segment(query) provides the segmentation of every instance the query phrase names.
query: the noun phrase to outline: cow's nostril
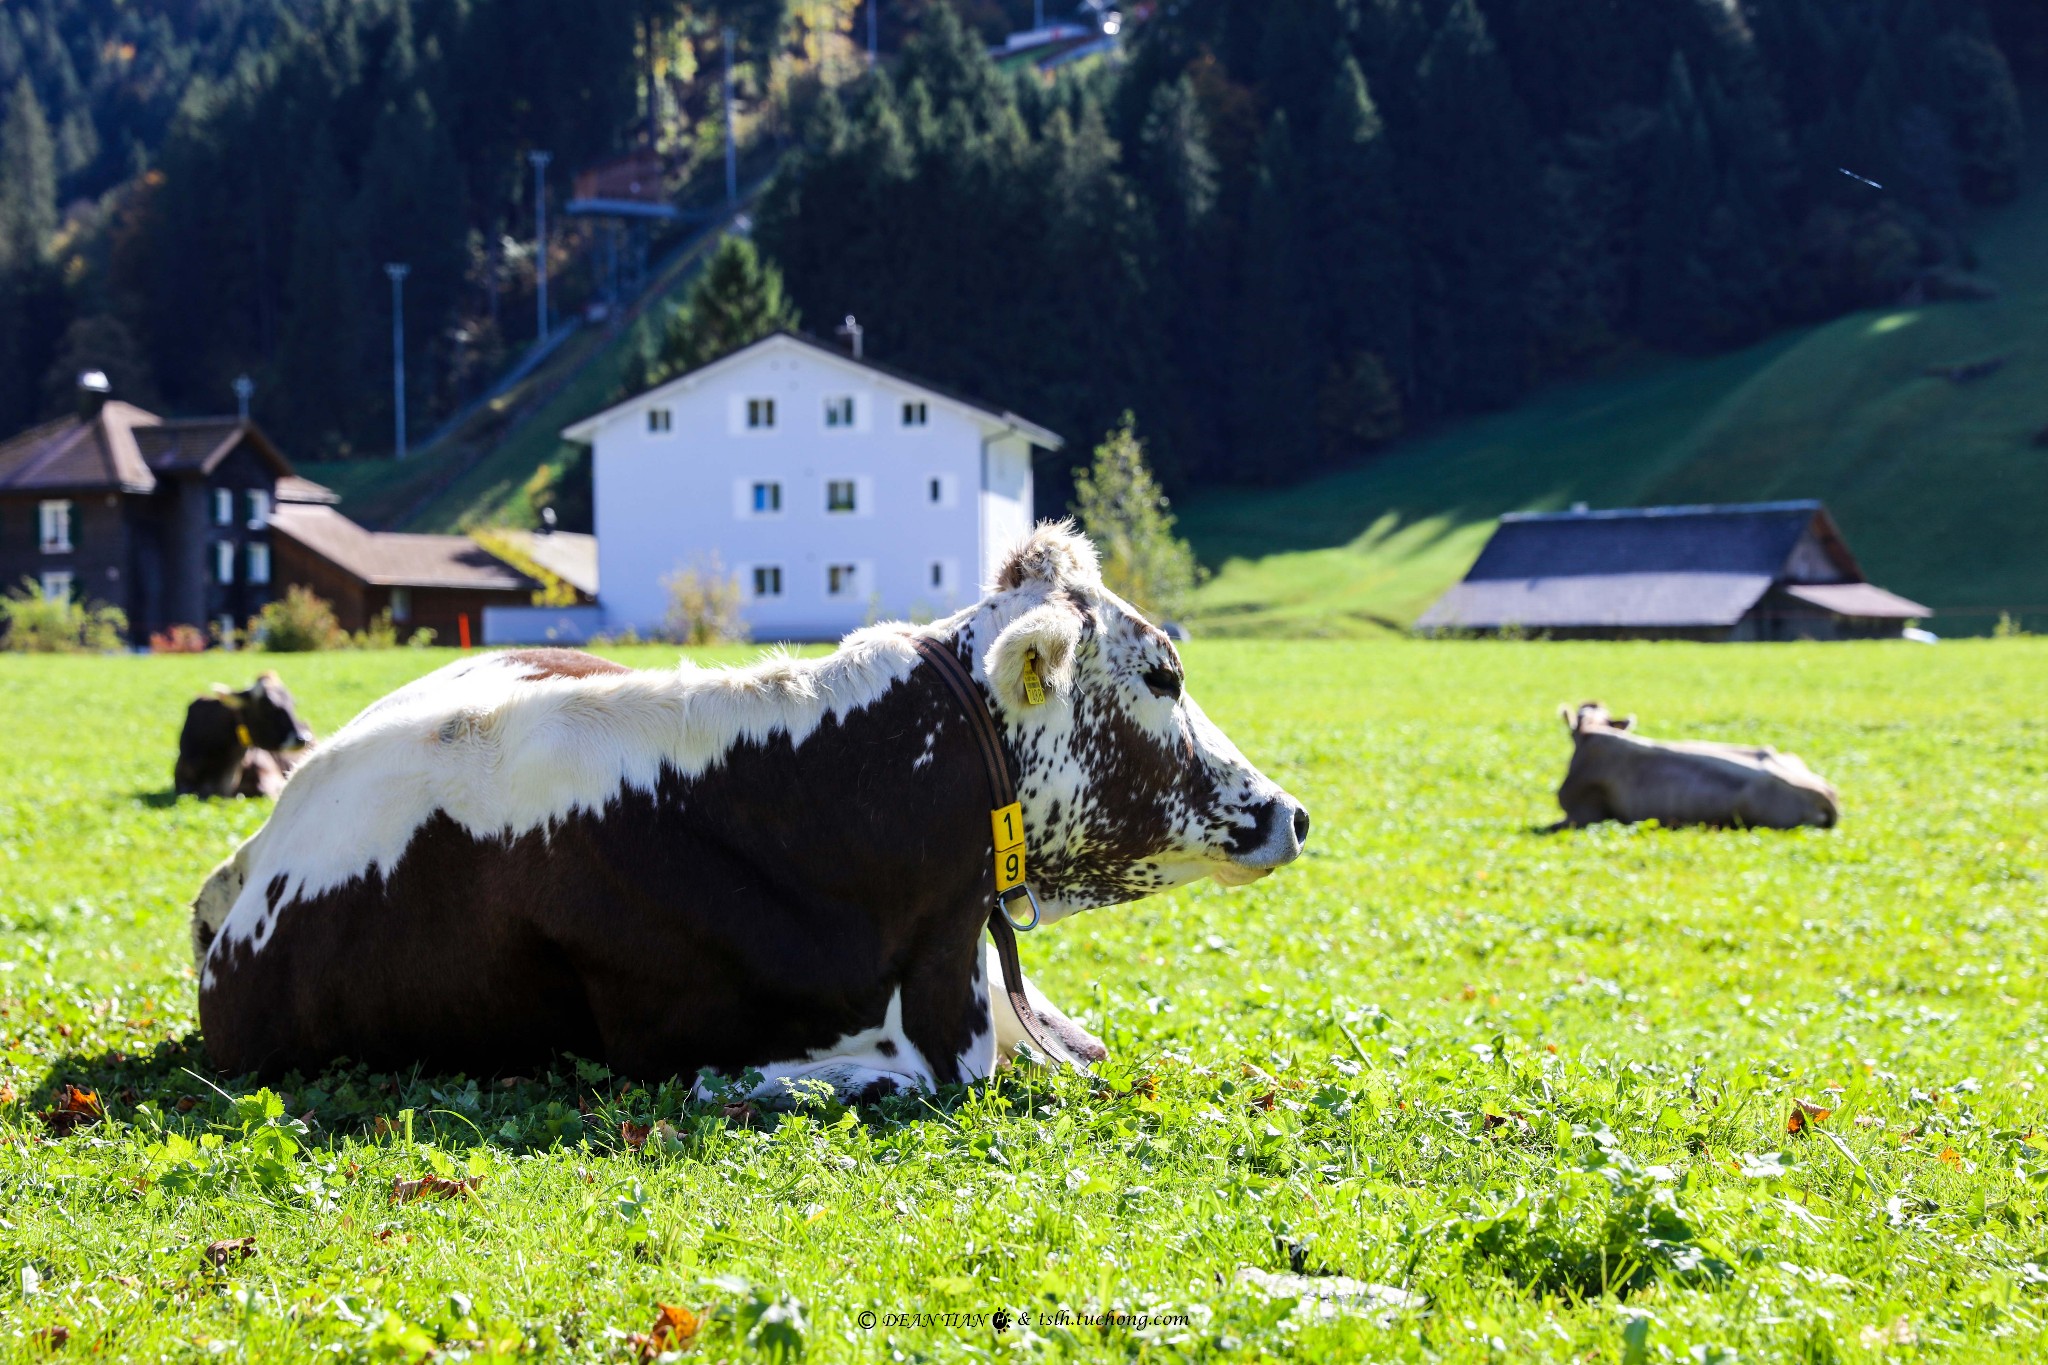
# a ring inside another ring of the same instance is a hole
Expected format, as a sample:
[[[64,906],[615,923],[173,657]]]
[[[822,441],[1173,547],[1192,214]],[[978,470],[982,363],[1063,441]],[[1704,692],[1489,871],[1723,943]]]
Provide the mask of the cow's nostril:
[[[1293,816],[1293,829],[1296,841],[1300,844],[1305,844],[1310,828],[1310,817],[1305,807],[1296,805]]]

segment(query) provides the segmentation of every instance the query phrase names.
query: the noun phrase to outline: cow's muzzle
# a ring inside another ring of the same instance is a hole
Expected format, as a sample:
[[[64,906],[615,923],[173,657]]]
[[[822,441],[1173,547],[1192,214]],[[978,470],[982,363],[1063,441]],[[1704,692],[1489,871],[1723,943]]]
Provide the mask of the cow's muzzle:
[[[1284,792],[1277,795],[1263,807],[1254,826],[1235,840],[1230,852],[1230,862],[1216,872],[1217,880],[1227,885],[1239,885],[1259,878],[1301,856],[1310,827],[1310,818],[1305,806]]]

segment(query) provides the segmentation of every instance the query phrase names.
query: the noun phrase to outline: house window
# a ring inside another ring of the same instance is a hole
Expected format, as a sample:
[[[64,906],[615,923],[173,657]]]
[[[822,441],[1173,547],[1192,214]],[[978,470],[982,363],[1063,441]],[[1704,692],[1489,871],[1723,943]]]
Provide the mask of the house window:
[[[755,566],[752,571],[753,596],[757,598],[778,597],[782,595],[782,570],[778,565]]]
[[[74,579],[73,572],[66,570],[53,570],[44,572],[41,576],[41,590],[46,600],[55,601],[69,598],[72,594]]]
[[[849,395],[842,395],[825,398],[825,424],[827,428],[851,428],[854,424],[854,398]]]
[[[247,569],[247,583],[258,585],[264,585],[271,582],[270,545],[259,542],[251,542],[246,547]]]
[[[942,561],[933,561],[930,566],[930,585],[934,588],[945,588],[945,567]]]
[[[271,506],[270,494],[263,490],[250,490],[247,494],[248,518],[248,528],[252,530],[260,530],[268,525]]]
[[[40,548],[43,553],[69,552],[73,549],[71,533],[73,503],[69,500],[50,500],[39,503],[39,532]]]
[[[389,609],[394,623],[403,623],[411,620],[412,610],[410,587],[397,586],[390,589],[389,598]]]
[[[233,541],[222,540],[214,543],[214,573],[215,581],[220,584],[232,584],[235,580],[235,545]]]
[[[650,433],[656,434],[669,433],[672,429],[672,410],[665,408],[650,408],[647,412],[647,428]]]
[[[905,401],[902,405],[902,425],[906,427],[920,427],[928,424],[928,409],[925,401]]]
[[[935,507],[953,507],[956,503],[956,480],[951,474],[936,474],[926,477],[926,491],[928,505]]]
[[[827,591],[829,596],[840,597],[855,595],[857,591],[858,570],[855,564],[833,564],[827,568]]]
[[[213,493],[214,511],[214,521],[216,525],[227,526],[232,524],[234,511],[234,492],[228,489],[214,489]]]
[[[782,491],[780,482],[753,482],[751,490],[751,509],[757,515],[766,515],[780,513],[782,506]]]
[[[775,399],[767,397],[751,398],[746,401],[747,427],[751,429],[772,429],[775,425]]]
[[[856,481],[849,479],[827,481],[826,510],[830,513],[851,513],[856,511]]]

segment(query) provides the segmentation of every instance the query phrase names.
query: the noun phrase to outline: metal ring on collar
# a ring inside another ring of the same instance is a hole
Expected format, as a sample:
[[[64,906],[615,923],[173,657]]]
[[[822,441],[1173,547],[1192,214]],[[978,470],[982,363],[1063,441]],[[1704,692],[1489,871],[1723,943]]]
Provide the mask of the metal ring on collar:
[[[997,898],[1001,911],[1014,929],[1019,932],[1028,932],[1038,927],[1041,920],[1041,909],[1029,887],[1026,883],[1010,890]],[[1032,912],[1028,922],[1020,922],[1009,915],[1008,904],[1021,892],[1029,904]]]

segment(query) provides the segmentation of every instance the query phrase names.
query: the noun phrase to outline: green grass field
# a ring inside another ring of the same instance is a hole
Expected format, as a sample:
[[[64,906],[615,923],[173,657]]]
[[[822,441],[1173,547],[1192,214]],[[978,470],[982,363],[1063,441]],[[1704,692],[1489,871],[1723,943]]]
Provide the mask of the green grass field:
[[[2001,298],[1854,314],[1719,357],[1624,357],[1602,375],[1542,388],[1510,412],[1448,424],[1325,476],[1285,488],[1207,490],[1179,506],[1183,530],[1215,573],[1190,617],[1205,634],[1357,636],[1404,628],[1470,566],[1503,511],[1563,508],[1581,499],[1596,507],[1817,497],[1826,500],[1872,580],[1936,608],[1938,632],[1987,634],[2002,610],[2048,627],[2048,557],[2038,551],[2048,501],[2048,452],[2032,442],[2048,424],[2048,252],[2048,151],[2043,152],[2018,202],[1980,216],[1968,234]],[[1964,385],[1924,374],[1927,366],[2004,359],[1999,372]]]
[[[1101,1082],[1031,1070],[931,1098],[746,1121],[685,1100],[685,1081],[642,1090],[572,1060],[534,1079],[329,1073],[261,1093],[208,1070],[198,1041],[184,904],[210,865],[265,818],[264,803],[207,804],[165,796],[183,702],[210,679],[244,683],[256,662],[221,658],[0,659],[0,1091],[0,1356],[147,1360],[633,1360],[662,1303],[709,1311],[694,1351],[705,1359],[921,1360],[2016,1361],[2048,1349],[2048,1142],[2041,1137],[2048,856],[2048,642],[1763,647],[1387,642],[1198,642],[1187,650],[1192,690],[1254,760],[1309,803],[1316,825],[1306,859],[1249,889],[1198,888],[1065,922],[1023,941],[1033,976],[1112,1045]],[[1766,740],[1799,753],[1843,790],[1843,826],[1784,834],[1617,828],[1544,836],[1569,746],[1555,708],[1591,696],[1637,714],[1649,734]],[[400,651],[274,659],[321,732],[448,653]],[[95,1090],[107,1116],[63,1134],[40,1117],[69,1083]],[[1342,1301],[1300,1296],[1328,1271],[1415,1297]],[[482,1178],[470,1195],[393,1203],[393,1180]],[[620,1125],[661,1125],[635,1153]],[[1832,1112],[1788,1133],[1800,1102]]]

